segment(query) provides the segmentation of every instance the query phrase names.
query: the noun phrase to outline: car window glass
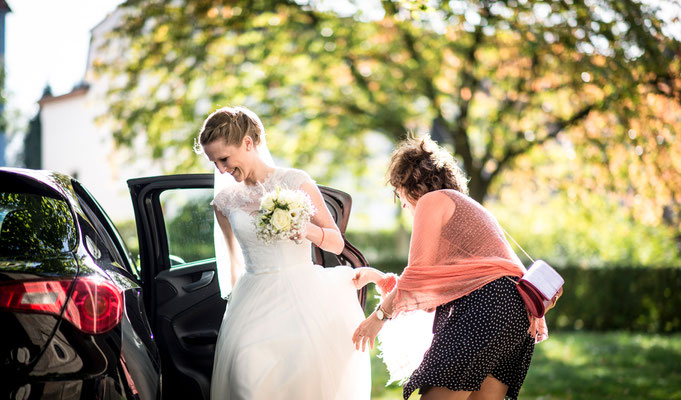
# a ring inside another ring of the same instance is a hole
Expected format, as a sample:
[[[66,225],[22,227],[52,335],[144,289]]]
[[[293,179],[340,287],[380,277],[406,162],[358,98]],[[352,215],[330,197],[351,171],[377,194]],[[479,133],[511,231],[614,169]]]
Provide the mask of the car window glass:
[[[112,255],[112,250],[98,232],[86,218],[79,218],[79,223],[81,230],[82,238],[86,249],[91,256],[99,263],[103,263],[110,265],[116,261]]]
[[[172,269],[186,264],[215,258],[215,254],[213,234],[214,218],[213,206],[209,206],[213,196],[213,188],[208,189],[175,189],[163,191],[160,196],[160,200],[163,211],[171,264]]]
[[[78,182],[74,180],[73,187],[77,195],[78,202],[90,221],[92,222],[95,229],[100,235],[114,256],[118,266],[127,270],[140,280],[140,271],[138,266],[134,261],[131,254],[116,228],[103,209],[98,204],[91,194]]]
[[[97,217],[86,201],[79,195],[79,202],[88,219],[80,218],[80,222],[85,246],[88,251],[94,258],[100,262],[109,264],[126,270],[127,265],[125,257],[119,253],[118,248],[114,243],[114,241],[103,224]],[[134,270],[130,271],[139,278],[138,272]]]
[[[63,200],[38,194],[26,193],[0,192],[0,257],[14,259],[30,259],[61,256],[73,250],[77,243],[77,232],[71,211],[67,203]]]

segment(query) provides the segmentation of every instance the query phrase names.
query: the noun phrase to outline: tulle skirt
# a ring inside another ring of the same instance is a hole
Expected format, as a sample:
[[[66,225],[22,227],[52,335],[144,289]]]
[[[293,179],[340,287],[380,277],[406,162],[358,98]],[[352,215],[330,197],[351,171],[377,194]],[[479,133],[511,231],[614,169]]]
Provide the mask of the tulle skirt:
[[[423,361],[424,355],[431,345],[433,338],[433,332],[434,312],[428,312],[421,310],[401,313],[393,319],[386,322],[378,335],[378,345],[379,353],[378,357],[382,359],[389,373],[388,384],[395,382],[403,384]]]
[[[370,399],[371,373],[368,353],[356,351],[352,342],[352,334],[364,318],[352,280],[354,274],[351,268],[344,266],[329,268],[306,265],[288,268],[276,272],[259,274],[247,273],[238,280],[232,292],[222,323],[217,342],[211,388],[211,400],[235,399],[262,400],[279,399]]]

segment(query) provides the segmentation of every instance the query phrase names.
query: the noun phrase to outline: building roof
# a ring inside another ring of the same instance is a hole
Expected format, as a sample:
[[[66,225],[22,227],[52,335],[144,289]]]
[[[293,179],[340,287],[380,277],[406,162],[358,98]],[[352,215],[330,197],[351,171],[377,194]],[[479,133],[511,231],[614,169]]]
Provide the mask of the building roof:
[[[82,82],[77,85],[69,92],[65,94],[57,96],[53,96],[50,91],[45,91],[42,96],[40,100],[38,100],[38,105],[42,106],[46,104],[71,98],[78,96],[87,94],[90,86],[87,82]]]
[[[12,11],[11,9],[5,0],[0,0],[0,12],[2,12],[7,13]]]

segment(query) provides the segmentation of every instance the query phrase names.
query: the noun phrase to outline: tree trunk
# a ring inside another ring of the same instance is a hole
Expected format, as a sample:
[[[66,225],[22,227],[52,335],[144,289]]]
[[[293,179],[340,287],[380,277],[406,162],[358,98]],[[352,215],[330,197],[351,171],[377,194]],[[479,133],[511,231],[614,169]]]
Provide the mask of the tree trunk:
[[[482,204],[487,194],[489,186],[489,182],[481,175],[481,171],[470,171],[472,172],[467,172],[470,178],[468,187],[469,189],[469,196],[478,202]]]

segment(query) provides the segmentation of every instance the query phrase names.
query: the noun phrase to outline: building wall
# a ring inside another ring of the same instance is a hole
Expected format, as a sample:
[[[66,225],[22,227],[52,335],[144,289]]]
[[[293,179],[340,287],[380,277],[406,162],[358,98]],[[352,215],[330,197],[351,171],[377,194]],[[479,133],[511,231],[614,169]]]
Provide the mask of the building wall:
[[[62,172],[75,177],[90,191],[114,222],[133,220],[134,216],[131,199],[127,186],[127,179],[161,174],[161,167],[152,163],[149,157],[141,156],[133,159],[130,149],[118,149],[114,146],[112,131],[108,126],[96,123],[96,118],[106,112],[106,98],[107,82],[93,74],[91,68],[92,60],[101,55],[98,48],[103,42],[102,38],[112,27],[120,16],[118,12],[114,12],[92,30],[92,36],[85,79],[87,83],[62,96],[47,96],[40,100],[41,109],[40,113],[42,157],[42,168]],[[145,139],[141,137],[135,144],[137,148],[136,153],[145,154],[143,147]]]
[[[91,192],[114,221],[133,219],[132,205],[125,181],[126,176],[120,174],[116,155],[109,131],[94,124],[95,115],[93,108],[88,106],[88,90],[49,100],[45,98],[41,103],[40,121],[42,128],[41,142],[42,152],[42,168],[68,174],[76,178]]]

